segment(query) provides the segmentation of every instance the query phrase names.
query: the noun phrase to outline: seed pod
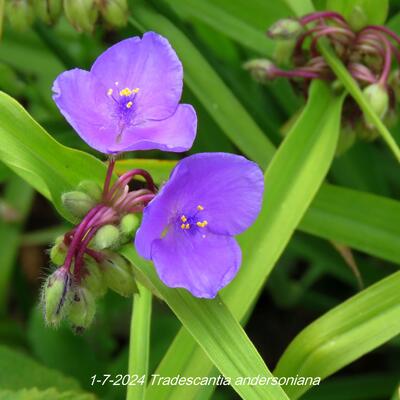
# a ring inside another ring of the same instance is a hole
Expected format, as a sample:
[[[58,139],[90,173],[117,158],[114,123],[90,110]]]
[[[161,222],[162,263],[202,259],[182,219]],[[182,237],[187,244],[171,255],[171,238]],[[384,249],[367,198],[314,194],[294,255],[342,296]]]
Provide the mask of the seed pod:
[[[10,0],[5,3],[5,14],[9,22],[13,29],[20,32],[26,31],[32,24],[34,19],[34,13],[31,5],[28,0]]]
[[[33,0],[33,7],[36,15],[39,19],[48,24],[52,24],[56,22],[60,16],[62,11],[62,0]]]
[[[96,299],[105,295],[107,291],[107,286],[102,273],[97,263],[91,260],[85,260],[85,273],[84,277],[82,281],[82,286],[88,289]]]
[[[120,235],[119,229],[113,225],[105,225],[100,228],[93,238],[91,246],[95,249],[100,250],[116,247],[119,243]]]
[[[96,0],[64,0],[64,8],[65,14],[67,18],[77,31],[82,32],[92,32],[98,15],[98,10],[96,6]]]
[[[75,287],[73,293],[70,305],[68,311],[68,320],[70,321],[75,332],[80,334],[81,333],[90,326],[93,321],[95,314],[96,310],[96,306],[95,299],[91,292],[87,289],[82,287]]]
[[[87,214],[90,209],[96,205],[95,201],[85,193],[80,191],[72,191],[63,194],[61,198],[63,204],[66,210],[70,212],[75,217],[81,218]]]
[[[96,202],[100,202],[102,195],[102,190],[101,188],[96,182],[88,180],[83,180],[85,181],[80,182],[76,190],[86,193],[90,198]]]
[[[134,277],[133,271],[131,265],[121,256],[115,253],[107,252],[105,259],[101,262],[101,266],[106,283],[110,289],[123,296],[128,297],[132,296],[135,293],[137,293],[137,288]]]
[[[66,244],[64,242],[64,236],[62,235],[56,238],[54,246],[50,249],[50,258],[52,262],[53,263],[58,266],[60,266],[64,263],[66,255],[68,248]]]
[[[129,13],[127,1],[125,0],[104,0],[99,2],[100,11],[104,19],[111,25],[117,27],[121,27],[126,25]]]
[[[69,306],[69,297],[72,279],[68,271],[64,268],[60,268],[48,277],[43,287],[42,296],[42,304],[44,312],[44,317],[47,324],[54,326],[58,326]]]

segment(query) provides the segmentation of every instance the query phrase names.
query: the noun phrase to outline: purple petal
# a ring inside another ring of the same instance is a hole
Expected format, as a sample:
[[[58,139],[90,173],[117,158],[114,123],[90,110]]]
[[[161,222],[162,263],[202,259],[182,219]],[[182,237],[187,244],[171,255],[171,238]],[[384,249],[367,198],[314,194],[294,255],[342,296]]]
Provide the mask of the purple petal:
[[[194,296],[204,298],[214,298],[218,292],[234,278],[238,271],[241,261],[241,250],[234,238],[227,236],[208,233],[205,237],[200,234],[192,234],[182,231],[172,230],[165,238],[156,240],[153,245],[152,256],[155,267],[161,280],[168,286],[174,288],[187,288]]]
[[[143,150],[156,149],[173,152],[181,152],[190,149],[196,136],[197,120],[196,112],[192,106],[187,104],[180,104],[173,115],[165,120],[157,121],[149,121],[140,125],[127,128],[123,133],[120,141],[112,143],[107,149],[107,153],[114,153],[124,151]]]
[[[53,85],[53,98],[61,112],[67,120],[78,133],[83,140],[87,142],[90,146],[105,153],[111,138],[115,137],[116,128],[111,123],[109,116],[109,111],[107,105],[106,90],[98,80],[88,72],[80,69],[74,69],[60,74],[55,81]]]
[[[137,115],[143,120],[151,119],[156,120],[165,119],[173,114],[179,102],[182,92],[182,82],[183,76],[182,65],[167,39],[153,32],[146,32],[142,39],[135,37],[121,41],[100,55],[91,68],[91,72],[108,88],[116,89],[115,83],[118,82],[117,87],[121,89],[128,88],[132,89],[139,88],[135,101]]]

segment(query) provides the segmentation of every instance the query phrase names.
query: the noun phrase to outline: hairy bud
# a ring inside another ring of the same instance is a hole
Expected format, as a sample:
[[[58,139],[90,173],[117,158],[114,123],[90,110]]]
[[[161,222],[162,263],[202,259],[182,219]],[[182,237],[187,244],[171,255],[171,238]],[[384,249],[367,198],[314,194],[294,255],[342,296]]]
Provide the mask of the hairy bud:
[[[92,241],[92,247],[98,250],[101,250],[115,247],[119,244],[120,234],[119,229],[113,225],[103,225],[98,231],[94,237]]]
[[[258,82],[265,83],[269,80],[274,78],[273,72],[275,68],[273,63],[267,59],[254,59],[247,62],[243,65],[243,68],[250,72],[251,76]]]
[[[44,315],[46,323],[53,326],[57,326],[63,318],[68,300],[69,293],[72,281],[69,272],[63,268],[60,268],[48,277],[43,287],[42,298],[42,303],[44,311]]]
[[[5,14],[12,28],[18,31],[22,32],[28,29],[32,25],[34,17],[34,13],[31,5],[28,0],[10,0],[5,3]]]
[[[85,261],[85,273],[84,277],[82,281],[82,286],[88,289],[96,299],[105,295],[107,291],[107,286],[102,273],[97,263],[91,260],[87,260],[89,261]]]
[[[77,31],[82,32],[92,32],[98,15],[98,10],[96,6],[96,0],[64,0],[64,8],[65,14],[67,18]]]
[[[122,235],[123,239],[123,242],[127,242],[132,239],[138,227],[139,227],[140,221],[139,217],[135,214],[127,214],[121,219],[120,226],[120,231]]]
[[[269,37],[273,39],[284,40],[296,39],[303,31],[303,27],[298,20],[291,18],[281,19],[276,22],[268,29],[267,33]]]
[[[123,296],[128,297],[132,296],[135,293],[137,293],[137,288],[134,277],[133,271],[131,266],[123,257],[115,253],[107,252],[105,259],[101,262],[101,266],[103,273],[104,278],[109,288],[114,291]]]
[[[121,27],[126,25],[128,16],[128,9],[127,0],[104,0],[99,3],[101,13],[104,19],[112,26]]]
[[[95,201],[89,196],[85,193],[80,191],[72,191],[63,194],[61,198],[63,204],[66,210],[70,212],[74,216],[80,218],[86,215],[88,211],[96,205]]]
[[[87,289],[83,287],[75,287],[74,290],[70,305],[68,311],[68,319],[71,323],[73,328],[76,333],[82,333],[90,326],[93,321],[95,314],[96,310],[96,306],[95,299],[92,293]]]
[[[363,91],[364,96],[370,106],[382,120],[386,114],[388,110],[389,104],[389,97],[387,91],[383,86],[378,83],[372,84],[366,87]],[[364,115],[365,121],[368,128],[373,128],[374,125],[368,116]]]

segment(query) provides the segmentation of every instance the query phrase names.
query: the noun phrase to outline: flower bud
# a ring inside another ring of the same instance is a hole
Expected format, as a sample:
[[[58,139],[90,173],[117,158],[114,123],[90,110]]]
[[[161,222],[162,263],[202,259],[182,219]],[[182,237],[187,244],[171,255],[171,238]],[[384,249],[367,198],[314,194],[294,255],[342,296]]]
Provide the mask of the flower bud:
[[[95,181],[85,180],[81,182],[80,182],[78,186],[77,185],[77,190],[86,193],[90,198],[96,202],[96,203],[101,201],[102,195],[102,189]]]
[[[340,133],[338,142],[336,150],[336,156],[339,156],[345,153],[354,143],[356,139],[356,131],[351,125],[347,124],[346,125],[342,127]]]
[[[104,0],[99,3],[101,13],[103,17],[107,22],[113,26],[120,27],[125,26],[127,22],[128,16],[128,9],[127,0]]]
[[[119,294],[126,297],[130,297],[135,293],[137,293],[137,287],[135,281],[133,272],[132,267],[123,257],[115,253],[107,252],[105,259],[101,262],[101,266],[103,273],[104,278],[109,288]]]
[[[387,91],[383,86],[378,83],[368,85],[363,91],[364,96],[369,105],[373,110],[379,117],[379,118],[383,119],[388,110],[389,102],[389,97]],[[364,116],[367,127],[374,127],[374,125],[368,116]]]
[[[251,76],[258,82],[265,83],[269,80],[274,78],[273,72],[275,68],[273,63],[267,59],[254,59],[245,63],[243,66],[244,69],[250,72]]]
[[[52,262],[53,263],[58,266],[60,266],[64,263],[66,255],[68,248],[64,241],[64,236],[62,235],[58,237],[57,237],[53,246],[50,250],[50,258]]]
[[[268,29],[267,33],[270,38],[274,39],[283,40],[296,39],[303,31],[303,27],[297,19],[291,18],[287,18],[285,19],[281,19],[276,22]]]
[[[102,273],[97,263],[91,260],[87,260],[89,261],[85,261],[85,274],[82,280],[82,286],[88,289],[92,293],[95,298],[101,297],[105,295],[107,291],[107,286]]]
[[[33,22],[34,16],[33,10],[29,1],[27,0],[10,0],[5,3],[5,14],[9,22],[13,29],[17,31],[22,32],[26,30],[31,26]]]
[[[33,0],[33,7],[36,15],[39,19],[48,24],[51,24],[56,22],[61,14],[62,10],[62,0]]]
[[[119,243],[120,235],[119,229],[113,225],[103,225],[97,232],[94,237],[92,241],[92,247],[98,250],[102,250],[104,249],[116,247]]]
[[[96,0],[64,0],[64,8],[65,14],[67,18],[77,31],[82,32],[92,32],[98,15],[98,11],[96,5]]]
[[[86,215],[90,209],[96,205],[95,201],[85,193],[80,191],[72,191],[63,194],[61,198],[63,204],[66,210],[70,212],[74,216],[80,218]]]
[[[135,214],[127,214],[121,219],[120,226],[120,231],[122,235],[124,244],[126,242],[127,242],[132,239],[140,223],[140,218]]]
[[[60,268],[48,277],[43,287],[42,296],[42,301],[44,312],[44,316],[46,323],[53,326],[57,326],[60,322],[64,315],[66,306],[68,304],[68,298],[72,280],[68,271],[64,268]]]
[[[95,314],[96,310],[96,306],[95,299],[91,292],[87,289],[82,287],[78,287],[74,289],[74,290],[70,305],[68,311],[68,318],[71,323],[73,328],[76,333],[81,333],[90,326],[93,321]]]

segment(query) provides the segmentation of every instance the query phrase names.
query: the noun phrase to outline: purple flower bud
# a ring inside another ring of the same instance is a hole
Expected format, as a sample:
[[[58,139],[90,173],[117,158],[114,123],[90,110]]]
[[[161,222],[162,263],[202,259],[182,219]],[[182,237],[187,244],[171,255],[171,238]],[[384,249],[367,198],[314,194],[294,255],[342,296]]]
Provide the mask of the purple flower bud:
[[[104,153],[112,154],[125,151],[157,149],[176,152],[186,151],[191,147],[195,137],[197,124],[196,113],[191,105],[179,103],[182,91],[182,66],[175,52],[165,38],[153,32],[147,32],[142,38],[136,37],[124,40],[111,47],[96,60],[89,72],[78,69],[67,71],[58,76],[53,85],[53,98],[63,115],[83,139],[92,147]]]
[[[144,210],[142,223],[136,234],[135,245],[138,252],[144,258],[153,260],[156,269],[160,278],[167,286],[187,288],[195,297],[212,298],[236,276],[241,262],[241,250],[233,236],[241,233],[253,223],[261,208],[264,184],[263,175],[259,167],[254,163],[240,156],[224,153],[204,153],[187,157],[178,164],[171,174],[170,179]]]

